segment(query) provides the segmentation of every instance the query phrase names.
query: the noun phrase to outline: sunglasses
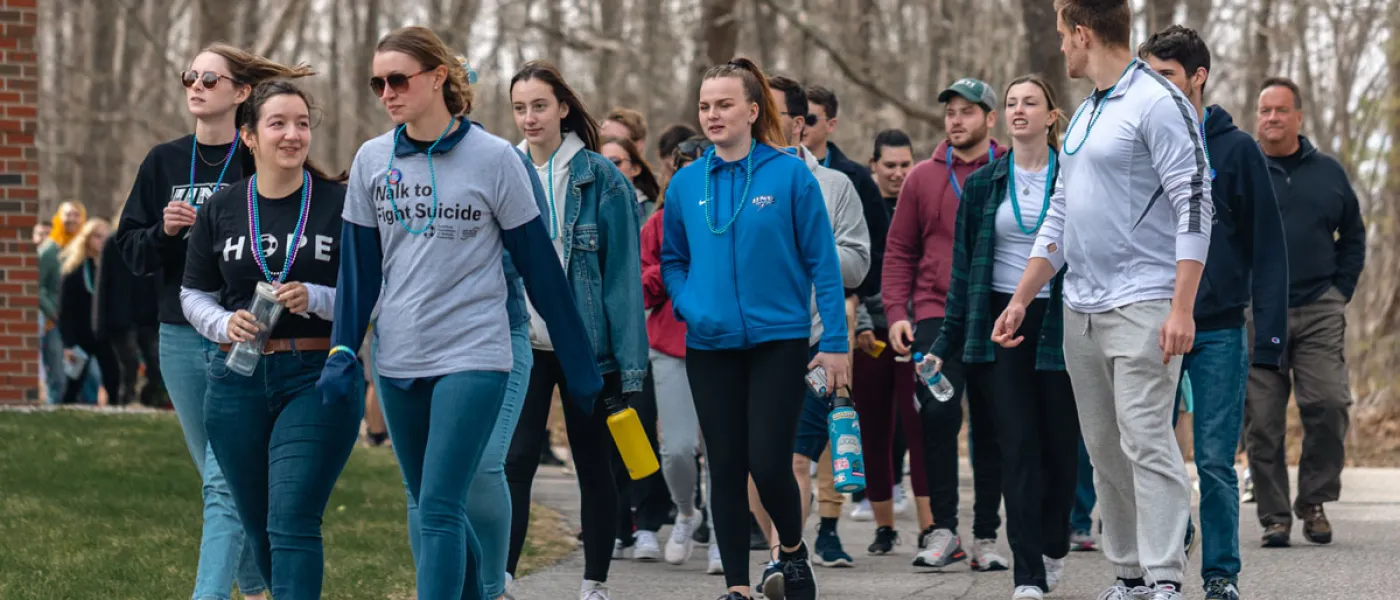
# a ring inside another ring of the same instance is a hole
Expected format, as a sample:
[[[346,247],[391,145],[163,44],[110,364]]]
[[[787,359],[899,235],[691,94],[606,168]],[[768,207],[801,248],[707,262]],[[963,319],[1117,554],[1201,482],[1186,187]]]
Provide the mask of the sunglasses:
[[[370,88],[376,96],[382,95],[386,87],[390,88],[396,93],[402,93],[406,92],[410,84],[411,79],[432,70],[428,69],[410,75],[406,75],[401,73],[393,73],[384,77],[375,76],[370,78],[369,82]]]
[[[707,139],[693,139],[685,141],[678,145],[676,152],[676,157],[682,157],[693,160],[701,155],[711,147],[712,143]]]
[[[191,69],[180,73],[182,85],[187,88],[192,87],[196,82],[200,82],[203,88],[209,90],[213,90],[221,79],[225,79],[236,85],[239,83],[232,78],[212,71],[206,71],[202,73],[196,70]]]

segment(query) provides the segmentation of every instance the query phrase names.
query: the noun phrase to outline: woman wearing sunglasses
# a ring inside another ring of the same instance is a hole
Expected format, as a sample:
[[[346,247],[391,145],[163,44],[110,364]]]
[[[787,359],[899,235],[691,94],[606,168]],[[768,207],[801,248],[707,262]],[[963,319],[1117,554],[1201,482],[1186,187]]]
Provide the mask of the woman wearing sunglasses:
[[[554,65],[536,60],[523,66],[512,78],[510,90],[515,122],[525,138],[518,149],[527,152],[547,193],[549,237],[569,279],[577,305],[589,333],[599,370],[605,375],[604,398],[641,392],[647,368],[647,342],[642,294],[639,244],[640,226],[636,194],[627,178],[599,152],[599,127]],[[564,402],[564,414],[581,492],[585,572],[580,597],[585,600],[606,600],[610,596],[605,585],[614,548],[618,500],[610,465],[614,444],[606,424],[607,411]],[[526,533],[531,486],[545,439],[545,424],[555,387],[570,384],[568,373],[559,370],[556,354],[565,348],[552,329],[532,320],[531,337],[535,366],[507,461],[507,475],[514,504],[509,570],[514,573]]]
[[[274,77],[302,77],[314,74],[310,67],[282,65],[232,46],[217,43],[202,50],[180,77],[186,91],[187,109],[195,120],[193,133],[153,147],[142,162],[115,233],[118,247],[128,267],[138,275],[160,274],[160,292],[157,299],[160,324],[159,355],[162,377],[178,416],[188,448],[203,481],[203,526],[193,598],[197,600],[227,600],[236,577],[240,592],[251,600],[262,600],[266,587],[243,543],[245,537],[223,474],[208,447],[203,415],[208,358],[212,352],[209,342],[190,326],[181,309],[179,294],[184,271],[189,230],[201,205],[217,191],[250,175],[254,168],[252,158],[238,138],[238,110],[258,83]]]
[[[205,421],[211,447],[227,478],[259,570],[276,600],[319,600],[324,566],[320,519],[335,483],[353,448],[364,407],[357,403],[324,405],[315,387],[331,345],[329,338],[339,256],[345,188],[342,177],[328,177],[307,160],[311,143],[311,103],[307,95],[288,80],[275,80],[258,85],[244,106],[240,138],[254,157],[258,172],[211,197],[193,226],[181,295],[183,311],[197,331],[220,345],[209,361]],[[243,376],[225,364],[234,343],[250,341],[261,329],[248,309],[263,282],[272,285],[284,314],[275,322],[252,374]]]
[[[473,99],[466,69],[430,29],[409,26],[389,33],[376,46],[370,83],[396,127],[362,145],[353,162],[345,206],[341,269],[336,298],[334,344],[320,383],[327,403],[358,402],[357,388],[364,375],[353,351],[363,340],[374,307],[379,304],[375,325],[377,388],[397,459],[418,515],[409,532],[417,569],[417,595],[422,600],[486,599],[485,578],[504,571],[504,542],[478,538],[479,521],[469,516],[469,498],[498,422],[504,419],[509,375],[516,368],[510,323],[508,279],[503,264],[506,249],[533,303],[561,342],[560,367],[568,373],[569,395],[589,409],[602,384],[586,333],[540,216],[531,175],[514,147],[465,118]]]
[[[656,211],[660,193],[660,185],[651,167],[643,158],[639,149],[631,140],[624,138],[606,138],[599,152],[617,167],[632,183],[636,193],[636,199],[642,210],[641,218],[643,223]]]

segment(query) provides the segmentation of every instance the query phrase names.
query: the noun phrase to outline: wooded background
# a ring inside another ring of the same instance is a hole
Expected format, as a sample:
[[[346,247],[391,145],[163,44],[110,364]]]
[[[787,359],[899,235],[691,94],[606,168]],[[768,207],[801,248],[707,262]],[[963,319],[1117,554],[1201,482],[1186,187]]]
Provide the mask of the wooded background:
[[[151,146],[193,130],[177,77],[200,47],[215,40],[232,42],[285,62],[308,62],[321,73],[310,85],[324,113],[313,144],[315,158],[331,167],[346,168],[360,142],[388,129],[388,120],[366,85],[374,44],[387,30],[410,23],[431,26],[481,73],[473,117],[506,139],[516,139],[506,87],[513,70],[527,59],[548,58],[557,62],[597,117],[616,105],[634,107],[646,114],[653,137],[672,122],[695,122],[699,74],[739,53],[753,57],[769,72],[832,88],[842,100],[836,141],[857,161],[869,157],[872,136],[882,128],[902,127],[915,139],[917,156],[924,157],[943,138],[937,92],[960,76],[980,76],[998,89],[1018,73],[1039,72],[1049,77],[1070,112],[1088,90],[1087,83],[1066,81],[1050,0],[65,0],[40,2],[41,114],[41,209],[47,216],[61,200],[80,199],[95,215],[112,216],[120,210],[140,161]],[[1353,176],[1369,231],[1368,261],[1351,310],[1349,348],[1357,406],[1353,446],[1371,447],[1378,440],[1400,448],[1400,305],[1396,296],[1400,257],[1396,217],[1400,202],[1400,155],[1392,141],[1400,132],[1400,45],[1392,34],[1400,25],[1400,3],[1393,0],[1135,0],[1136,44],[1149,33],[1177,21],[1201,31],[1215,55],[1206,100],[1226,107],[1244,130],[1254,130],[1253,106],[1259,83],[1269,75],[1288,75],[1301,83],[1306,99],[1305,133],[1325,152],[1337,156]]]

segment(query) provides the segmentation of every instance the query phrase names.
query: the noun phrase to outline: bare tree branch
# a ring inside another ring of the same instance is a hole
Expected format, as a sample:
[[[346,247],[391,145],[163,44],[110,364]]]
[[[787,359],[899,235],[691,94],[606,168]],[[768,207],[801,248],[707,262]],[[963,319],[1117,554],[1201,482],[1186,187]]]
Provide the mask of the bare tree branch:
[[[893,105],[909,117],[928,123],[937,128],[943,128],[943,116],[937,111],[929,107],[921,106],[911,102],[906,98],[883,87],[871,77],[864,77],[860,70],[846,60],[842,52],[831,44],[827,35],[808,24],[809,16],[804,12],[797,12],[772,0],[760,0],[774,12],[782,16],[795,27],[809,37],[814,45],[822,50],[847,79],[879,98]]]
[[[277,45],[287,33],[296,17],[307,0],[286,0],[282,10],[273,28],[255,46],[257,54],[269,57]]]

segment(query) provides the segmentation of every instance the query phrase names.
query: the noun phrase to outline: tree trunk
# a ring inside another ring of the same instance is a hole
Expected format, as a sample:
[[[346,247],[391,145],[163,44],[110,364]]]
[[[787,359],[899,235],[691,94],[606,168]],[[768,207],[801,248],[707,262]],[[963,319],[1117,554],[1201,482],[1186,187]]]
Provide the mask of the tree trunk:
[[[1162,30],[1175,23],[1175,16],[1176,10],[1179,0],[1149,0],[1150,7],[1146,14],[1147,18],[1147,30],[1149,35]]]
[[[1214,0],[1185,0],[1186,8],[1186,20],[1187,26],[1198,32],[1204,39],[1211,39],[1210,17],[1214,7]]]
[[[548,23],[550,30],[546,37],[546,54],[553,63],[563,72],[564,68],[564,39],[561,33],[563,29],[563,15],[562,0],[546,0],[548,15]]]
[[[1057,31],[1057,15],[1053,3],[1040,0],[1022,0],[1022,21],[1026,31],[1026,57],[1030,72],[1039,74],[1051,85],[1061,105],[1068,107],[1069,94],[1068,83],[1063,57],[1059,52],[1051,52],[1051,48],[1059,49],[1060,43]]]
[[[1253,46],[1248,63],[1248,78],[1244,95],[1245,107],[1253,110],[1257,105],[1257,95],[1265,79],[1269,76],[1271,49],[1271,41],[1274,34],[1273,22],[1274,16],[1273,12],[1275,0],[1259,0],[1253,23]],[[1236,122],[1245,130],[1253,133],[1257,126],[1252,118]]]
[[[595,99],[596,105],[592,108],[595,113],[602,115],[618,102],[616,79],[619,56],[609,49],[603,49],[596,52],[597,66],[594,73]],[[612,40],[619,40],[622,36],[625,16],[621,0],[599,0],[603,39]]]
[[[737,0],[704,0],[701,23],[697,30],[697,52],[691,66],[690,82],[686,89],[689,101],[679,108],[678,118],[683,122],[699,126],[697,110],[699,89],[703,75],[710,67],[727,63],[734,58],[739,28],[737,9]]]
[[[237,5],[229,0],[197,0],[196,8],[197,36],[197,46],[203,46],[219,41],[236,43],[234,27],[236,23]]]

